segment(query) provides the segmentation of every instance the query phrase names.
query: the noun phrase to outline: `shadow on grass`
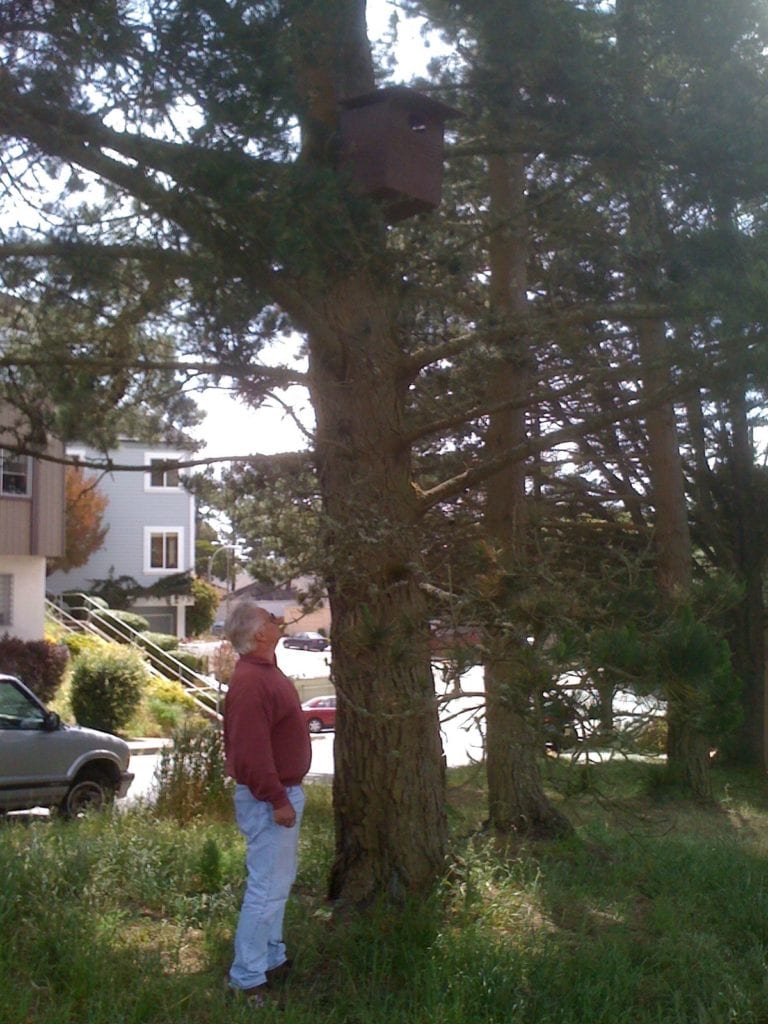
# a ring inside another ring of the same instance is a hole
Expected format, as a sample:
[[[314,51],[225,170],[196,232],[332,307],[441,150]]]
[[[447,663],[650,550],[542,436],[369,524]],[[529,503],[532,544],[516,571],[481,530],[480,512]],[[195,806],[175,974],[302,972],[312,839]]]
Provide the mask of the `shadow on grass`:
[[[276,1007],[259,1015],[293,1024],[486,1024],[724,1024],[759,1024],[768,1018],[765,962],[768,948],[768,864],[764,847],[768,815],[764,789],[750,776],[715,772],[720,804],[705,808],[650,798],[642,764],[607,764],[579,778],[558,764],[545,766],[553,797],[577,825],[575,837],[546,844],[478,832],[484,798],[479,771],[455,774],[451,791],[456,838],[452,868],[435,898],[408,905],[397,914],[382,905],[351,919],[335,919],[323,898],[333,844],[329,788],[312,786],[302,836],[302,867],[286,921],[286,936],[296,963]],[[0,947],[1,1021],[16,1024],[205,1024],[252,1019],[252,1011],[228,1004],[223,990],[242,883],[242,843],[234,827],[199,820],[181,827],[140,815],[120,815],[109,821],[0,827],[1,917],[5,937]]]

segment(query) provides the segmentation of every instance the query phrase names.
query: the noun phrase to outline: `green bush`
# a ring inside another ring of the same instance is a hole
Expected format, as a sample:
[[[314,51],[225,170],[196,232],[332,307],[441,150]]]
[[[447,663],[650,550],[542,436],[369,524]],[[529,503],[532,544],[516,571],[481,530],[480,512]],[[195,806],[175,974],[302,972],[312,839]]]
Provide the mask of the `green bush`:
[[[94,614],[93,621],[112,638],[121,642],[131,641],[135,638],[130,630],[142,633],[149,630],[149,623],[147,619],[135,613],[113,609],[108,609]]]
[[[148,669],[140,654],[133,650],[116,646],[106,648],[102,651],[86,652],[74,661],[71,684],[71,706],[77,722],[83,725],[114,733],[125,726],[139,706],[148,677]]]
[[[217,589],[205,580],[196,577],[191,583],[191,591],[194,598],[194,604],[187,609],[186,620],[188,633],[192,636],[199,636],[209,630],[215,619],[220,599]]]
[[[168,704],[176,704],[183,708],[193,711],[197,709],[197,705],[181,684],[173,680],[157,678],[153,678],[148,685],[146,692],[147,697]]]
[[[174,635],[148,631],[144,631],[140,636],[136,638],[136,642],[142,646],[147,647],[154,644],[154,647],[166,652],[174,651],[178,644],[178,638]]]
[[[171,652],[176,659],[188,668],[199,674],[207,674],[207,658],[196,655],[189,651],[178,649]]]
[[[17,676],[25,683],[40,700],[46,703],[52,699],[61,684],[69,658],[69,653],[65,645],[52,643],[46,640],[34,641],[25,641],[17,637],[13,637],[6,633],[0,640],[0,671]]]
[[[123,730],[135,736],[171,736],[175,730],[181,728],[189,721],[202,721],[202,715],[197,704],[179,682],[168,679],[153,676],[146,687],[141,704]]]
[[[146,710],[150,719],[155,722],[162,736],[172,736],[175,731],[182,727],[185,720],[185,711],[179,704],[167,703],[157,698],[149,698],[146,704]]]
[[[70,654],[74,658],[83,653],[102,650],[108,642],[100,637],[90,634],[68,633],[63,635],[61,641],[67,648]]]
[[[61,602],[73,617],[78,620],[87,620],[90,616],[91,611],[97,608],[105,610],[109,607],[106,601],[102,598],[80,592],[64,592],[60,597]]]

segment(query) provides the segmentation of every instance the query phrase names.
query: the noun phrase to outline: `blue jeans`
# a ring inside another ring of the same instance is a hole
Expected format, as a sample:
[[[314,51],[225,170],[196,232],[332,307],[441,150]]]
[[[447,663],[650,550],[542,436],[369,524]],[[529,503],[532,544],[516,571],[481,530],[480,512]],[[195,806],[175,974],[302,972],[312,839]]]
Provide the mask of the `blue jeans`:
[[[248,989],[266,983],[266,971],[279,966],[287,960],[282,932],[286,903],[297,872],[299,827],[304,806],[304,794],[301,786],[287,787],[287,794],[296,813],[296,823],[291,829],[274,823],[272,804],[255,800],[247,786],[236,785],[234,801],[237,823],[246,840],[246,860],[247,874],[246,887],[234,942],[234,958],[229,975],[231,988]]]

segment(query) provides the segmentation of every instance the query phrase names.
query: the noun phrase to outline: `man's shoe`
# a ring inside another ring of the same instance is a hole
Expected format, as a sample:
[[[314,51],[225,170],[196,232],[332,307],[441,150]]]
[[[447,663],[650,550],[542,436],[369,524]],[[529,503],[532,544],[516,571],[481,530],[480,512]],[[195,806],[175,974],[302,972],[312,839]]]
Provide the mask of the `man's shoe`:
[[[283,963],[266,971],[267,983],[270,984],[280,982],[286,978],[293,966],[293,961],[290,959],[286,959]]]
[[[262,1008],[273,1003],[273,998],[270,993],[268,983],[246,989],[239,989],[228,986],[228,994],[231,999],[255,1009]]]
[[[243,998],[247,1005],[253,1008],[261,1008],[272,1002],[267,983],[249,989],[243,990]]]

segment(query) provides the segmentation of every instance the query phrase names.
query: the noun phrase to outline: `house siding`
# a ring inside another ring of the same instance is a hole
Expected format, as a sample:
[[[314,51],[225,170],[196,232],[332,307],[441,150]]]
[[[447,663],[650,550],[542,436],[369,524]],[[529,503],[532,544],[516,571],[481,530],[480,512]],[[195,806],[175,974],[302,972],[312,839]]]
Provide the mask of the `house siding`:
[[[7,634],[28,641],[43,639],[45,626],[45,588],[46,558],[62,555],[64,550],[64,467],[61,463],[31,459],[29,463],[28,493],[24,495],[0,495],[0,576],[3,582],[3,592],[10,605],[3,607],[0,636]],[[0,448],[12,443],[12,435],[2,430],[13,421],[11,411],[3,408],[0,412]],[[49,444],[46,454],[59,459],[63,454],[63,445],[55,440]]]
[[[29,495],[0,495],[0,555],[33,555],[43,557],[54,557],[62,555],[64,550],[64,466],[57,462],[50,462],[31,459]],[[47,453],[55,458],[63,457],[63,445],[55,441],[48,446]],[[0,448],[3,448],[3,434],[0,426]]]
[[[35,505],[32,517],[32,553],[52,557],[62,556],[65,548],[65,474],[64,467],[58,463],[34,461],[33,466],[33,501]],[[63,456],[63,446],[59,446],[58,457]]]
[[[32,500],[24,498],[0,498],[0,555],[31,554],[32,525]]]
[[[165,576],[190,570],[194,564],[194,499],[183,487],[147,489],[145,483],[148,473],[133,470],[117,471],[103,475],[99,483],[99,492],[108,498],[103,521],[109,526],[102,549],[94,553],[85,565],[66,573],[56,572],[49,579],[49,588],[54,594],[67,590],[89,590],[95,580],[107,579],[110,575],[132,577],[143,587],[149,587]],[[160,531],[178,531],[180,538],[178,568],[150,568],[147,547],[147,527]],[[144,464],[146,451],[157,453],[157,448],[124,441],[110,456],[114,465],[135,466]],[[161,457],[170,459],[183,457],[181,452],[164,450]],[[87,458],[98,458],[97,454],[86,449],[84,453]]]
[[[109,456],[115,466],[133,467],[147,465],[147,471],[117,469],[100,477],[98,491],[108,499],[102,522],[109,527],[102,548],[93,554],[85,565],[66,572],[54,572],[48,579],[48,590],[55,595],[68,591],[91,591],[95,582],[109,578],[132,577],[141,587],[149,587],[168,576],[194,569],[195,521],[195,499],[182,485],[153,487],[149,485],[150,474],[147,460],[150,456],[166,460],[181,459],[185,454],[179,451],[124,440]],[[150,558],[150,544],[153,533],[164,536],[170,533],[178,536],[178,565],[153,567]],[[174,622],[174,629],[163,630],[184,635],[185,599],[173,602],[157,599],[150,602],[154,607],[156,622]],[[79,447],[71,453],[87,459],[100,457],[97,452]]]

